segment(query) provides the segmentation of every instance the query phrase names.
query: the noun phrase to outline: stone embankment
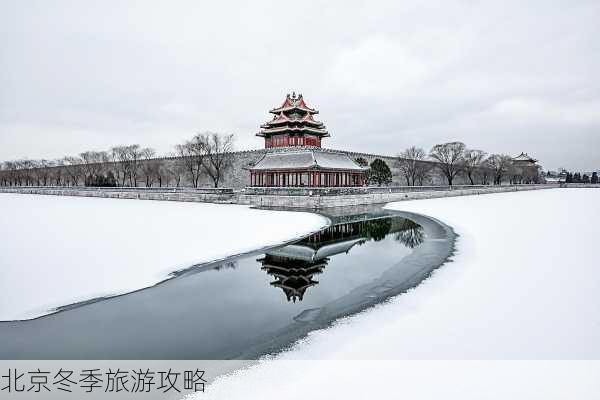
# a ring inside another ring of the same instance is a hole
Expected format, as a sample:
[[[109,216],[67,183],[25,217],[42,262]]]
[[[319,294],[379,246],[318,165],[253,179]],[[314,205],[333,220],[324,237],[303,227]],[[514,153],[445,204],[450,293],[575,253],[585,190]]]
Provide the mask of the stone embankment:
[[[315,209],[338,207],[347,207],[371,204],[378,204],[398,201],[483,194],[559,188],[558,184],[539,184],[535,185],[470,186],[406,187],[388,187],[345,189],[315,189],[311,190],[303,189],[297,195],[287,189],[283,195],[282,190],[276,189],[272,192],[267,189],[262,193],[249,190],[238,195],[238,203],[266,207],[297,207]]]
[[[234,203],[235,194],[232,188],[203,188],[199,189],[185,188],[125,188],[123,187],[113,188],[69,187],[0,187],[0,193],[12,193],[87,197],[151,200],[193,202]]]
[[[69,196],[154,200],[243,204],[261,207],[277,207],[315,209],[338,207],[349,207],[398,201],[496,193],[571,187],[592,188],[600,188],[600,185],[584,184],[534,184],[532,185],[512,185],[490,186],[475,185],[445,186],[425,186],[409,187],[405,186],[383,187],[329,188],[248,188],[238,191],[228,188],[121,188],[57,187],[0,187],[0,193],[12,193]]]

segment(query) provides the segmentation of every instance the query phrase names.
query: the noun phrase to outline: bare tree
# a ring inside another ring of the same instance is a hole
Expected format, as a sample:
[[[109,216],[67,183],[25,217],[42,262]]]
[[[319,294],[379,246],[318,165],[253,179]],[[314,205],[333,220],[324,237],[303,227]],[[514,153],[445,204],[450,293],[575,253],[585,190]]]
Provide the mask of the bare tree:
[[[475,184],[474,178],[475,174],[481,167],[484,161],[487,154],[483,151],[479,150],[465,150],[464,154],[464,158],[463,169],[465,173],[469,179],[471,186]]]
[[[156,152],[154,149],[150,148],[144,148],[140,150],[141,159],[144,160],[149,160],[154,158],[156,154]]]
[[[414,186],[417,184],[421,185],[428,174],[429,170],[429,167],[426,161],[426,152],[421,148],[413,146],[398,154],[398,167],[405,179],[408,186]]]
[[[431,181],[431,172],[433,168],[433,163],[425,161],[421,162],[417,168],[415,186],[423,186],[427,182]]]
[[[17,162],[13,161],[9,161],[5,163],[6,167],[10,172],[9,171],[10,186],[16,186],[20,183],[18,182],[19,178],[19,174]]]
[[[205,155],[204,144],[201,139],[200,135],[196,135],[189,141],[175,146],[176,151],[178,156],[181,160],[183,166],[185,166],[186,173],[188,173],[193,187],[197,188],[203,163],[203,159]]]
[[[483,185],[488,185],[489,183],[489,179],[494,176],[492,169],[491,169],[487,159],[482,162],[482,163],[481,167],[477,170],[477,175],[478,175],[480,179],[480,183]]]
[[[38,160],[20,159],[22,160],[8,161],[0,164],[0,165],[4,171],[0,175],[0,184],[14,186],[31,186],[36,185],[41,186],[45,186],[51,183],[52,178],[51,174],[54,166],[54,162],[49,160]]]
[[[109,157],[107,152],[103,151],[87,151],[79,154],[83,164],[83,168],[85,175],[85,180],[95,180],[101,173],[103,168],[103,164],[109,161]]]
[[[540,183],[542,178],[541,176],[542,172],[542,167],[539,165],[534,165],[523,168],[523,183],[531,184],[532,183]]]
[[[6,163],[4,162],[0,162],[0,186],[8,186],[9,180],[9,172],[6,168]]]
[[[445,176],[450,186],[452,185],[454,179],[462,169],[464,158],[465,145],[461,142],[451,142],[435,145],[430,152],[430,157],[436,161],[437,161],[437,166]]]
[[[152,187],[155,179],[157,178],[158,170],[160,166],[159,160],[153,159],[155,152],[153,149],[147,148],[142,150],[142,155],[141,170],[145,180],[146,187]]]
[[[487,166],[491,169],[494,179],[494,185],[500,185],[505,174],[510,170],[512,158],[510,156],[501,154],[492,154],[486,161]]]
[[[33,186],[35,183],[35,177],[33,171],[36,165],[36,163],[34,160],[25,159],[17,161],[19,162],[21,174],[24,182],[26,186]]]
[[[27,159],[23,161],[24,170],[25,172],[25,176],[27,181],[27,185],[35,186],[36,184],[39,185],[39,180],[37,174],[35,170],[37,168],[38,164],[39,163],[35,160],[31,160]]]
[[[49,160],[42,159],[37,162],[37,168],[38,184],[43,186],[47,186],[51,177],[51,169],[55,165],[53,161]]]
[[[39,186],[41,186],[43,177],[42,178],[43,168],[40,161],[41,160],[30,160],[30,168],[29,166],[32,181],[32,185]]]
[[[150,149],[141,148],[139,144],[132,145],[126,146],[127,162],[128,166],[127,171],[128,169],[129,184],[133,187],[137,187],[138,177],[140,172],[141,164],[141,160],[145,159],[146,155]]]
[[[137,144],[126,146],[118,146],[111,148],[111,156],[114,163],[115,176],[117,180],[121,182],[121,186],[125,186],[126,180],[129,180],[129,186],[137,187],[138,179],[143,162],[154,156],[154,150],[149,148],[142,148]]]
[[[154,165],[153,172],[154,170],[154,177],[158,182],[159,187],[168,186],[169,180],[169,172],[166,166],[165,160],[163,158],[153,159],[152,162]]]
[[[129,165],[128,162],[128,153],[127,146],[116,146],[111,148],[110,152],[113,165],[113,173],[117,181],[120,186],[125,186],[126,178],[127,178]]]
[[[233,150],[234,134],[222,135],[218,133],[205,133],[207,134],[196,135],[200,137],[200,141],[204,144],[203,148],[205,153],[205,157],[202,157],[202,165],[205,171],[212,180],[215,188],[217,188],[225,170],[232,165],[232,159],[229,153]]]
[[[171,155],[172,160],[165,163],[165,175],[168,186],[169,178],[172,177],[174,181],[176,187],[180,187],[182,177],[188,172],[186,161],[180,157],[178,157],[175,155]]]
[[[9,186],[17,186],[18,176],[17,166],[15,161],[6,161],[4,164],[5,174],[7,175],[8,183]]]
[[[52,184],[56,186],[62,186],[63,184],[63,179],[65,175],[65,171],[64,160],[60,159],[58,160],[54,160],[53,162],[54,166],[55,167],[51,168],[50,175],[50,179],[52,180]]]
[[[142,160],[140,163],[140,169],[145,179],[145,183],[146,187],[152,187],[156,174],[155,169],[159,166],[151,159],[155,156],[155,151],[150,148],[146,148],[141,150],[141,154],[140,155]]]
[[[85,174],[85,170],[82,164],[82,161],[79,157],[68,156],[63,158],[63,162],[66,167],[65,170],[69,180],[70,186],[78,186],[80,180],[83,180]]]

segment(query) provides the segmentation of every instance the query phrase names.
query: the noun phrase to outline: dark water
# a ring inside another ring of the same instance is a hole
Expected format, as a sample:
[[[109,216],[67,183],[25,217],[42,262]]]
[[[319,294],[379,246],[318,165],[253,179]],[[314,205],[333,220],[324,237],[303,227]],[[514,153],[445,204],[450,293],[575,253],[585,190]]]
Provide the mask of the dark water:
[[[451,230],[432,220],[420,216],[381,211],[332,217],[333,223],[331,227],[292,244],[271,249],[263,254],[250,254],[181,271],[173,278],[153,287],[121,296],[88,303],[30,321],[0,323],[0,359],[227,359],[240,358],[251,359],[281,350],[311,330],[326,326],[339,317],[352,314],[417,285],[446,260],[452,250],[453,238]]]

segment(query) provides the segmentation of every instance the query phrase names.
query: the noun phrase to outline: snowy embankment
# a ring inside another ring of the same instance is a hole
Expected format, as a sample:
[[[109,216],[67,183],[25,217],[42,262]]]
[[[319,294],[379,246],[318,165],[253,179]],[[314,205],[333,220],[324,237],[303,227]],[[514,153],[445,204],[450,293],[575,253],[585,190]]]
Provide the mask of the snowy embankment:
[[[0,194],[0,232],[1,236],[0,267],[0,320],[27,319],[45,314],[53,308],[99,297],[124,293],[150,286],[166,278],[171,271],[280,243],[318,230],[328,224],[327,220],[314,214],[250,209],[248,206],[70,197]]]
[[[600,235],[600,189],[557,189],[390,203],[387,208],[424,214],[438,219],[453,227],[459,235],[454,261],[443,266],[417,288],[373,309],[339,322],[331,328],[315,332],[291,350],[248,370],[217,380],[201,398],[220,399],[275,399],[285,392],[288,399],[365,398],[394,398],[398,396],[414,398],[590,398],[600,391],[598,362],[445,362],[360,362],[339,360],[440,360],[600,359],[600,250],[598,246]],[[294,361],[294,360],[338,360],[336,361]]]

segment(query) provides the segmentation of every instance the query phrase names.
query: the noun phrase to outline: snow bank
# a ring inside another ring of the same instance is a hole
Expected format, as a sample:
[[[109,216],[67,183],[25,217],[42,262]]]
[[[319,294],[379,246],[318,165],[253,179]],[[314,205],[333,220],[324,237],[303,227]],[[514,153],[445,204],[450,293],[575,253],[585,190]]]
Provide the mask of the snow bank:
[[[542,359],[600,359],[600,253],[597,244],[600,233],[600,189],[558,189],[549,190],[413,201],[390,204],[389,208],[430,215],[452,226],[460,236],[453,261],[436,271],[433,276],[414,290],[366,312],[339,322],[332,328],[315,332],[290,351],[251,369],[217,381],[203,398],[252,399],[274,399],[284,392],[288,399],[315,398],[388,398],[394,393],[411,398],[588,398],[598,394],[600,363],[575,363],[547,362],[529,363],[507,362],[452,363],[368,362],[360,363],[338,360],[411,359]],[[463,389],[462,395],[449,391],[448,384]],[[339,361],[289,361],[320,359]]]
[[[567,399],[588,400],[597,400],[600,392],[600,361],[451,361],[349,360],[340,361],[330,360],[298,360],[294,361],[274,360],[246,370],[239,371],[229,376],[219,378],[202,393],[185,397],[191,400],[336,400],[340,399],[349,400],[409,399],[414,400],[563,400]]]
[[[323,217],[307,213],[254,210],[247,206],[70,197],[0,194],[0,230],[1,240],[0,263],[0,320],[32,318],[46,313],[52,308],[103,296],[123,293],[150,286],[164,279],[171,272],[178,269],[275,244],[318,230],[328,223]]]

